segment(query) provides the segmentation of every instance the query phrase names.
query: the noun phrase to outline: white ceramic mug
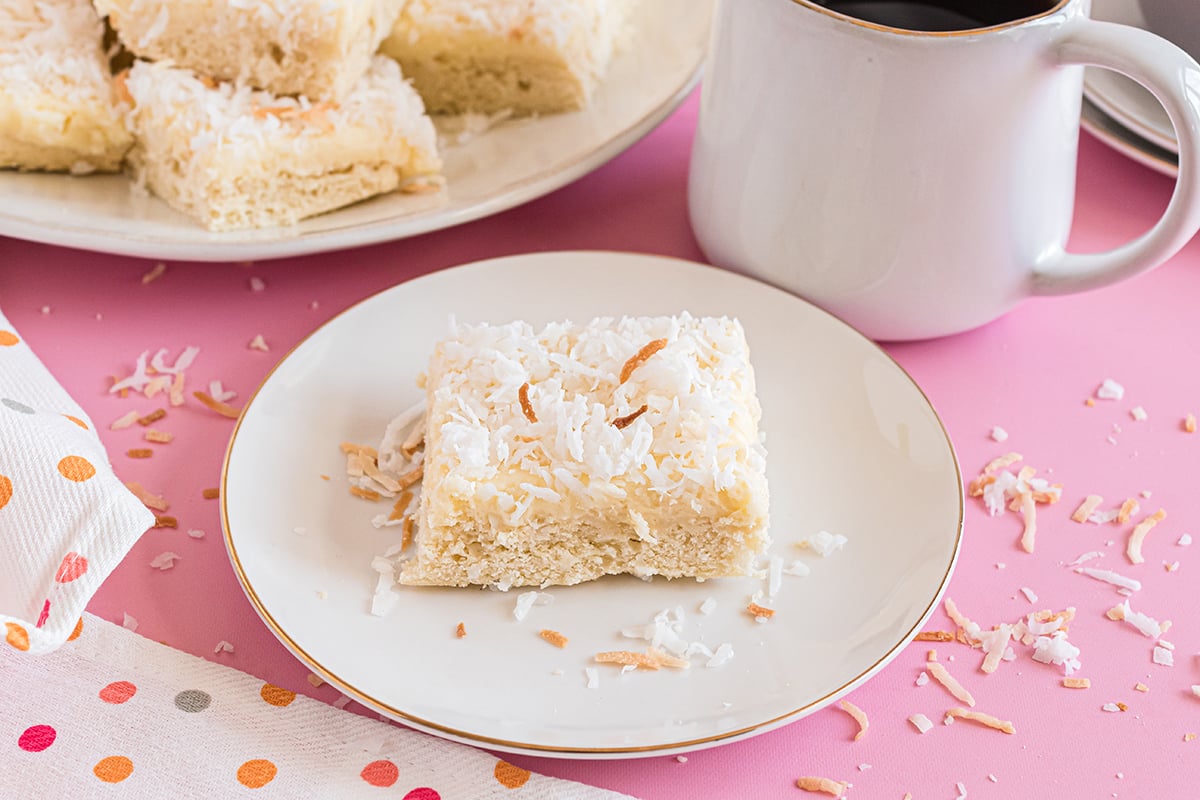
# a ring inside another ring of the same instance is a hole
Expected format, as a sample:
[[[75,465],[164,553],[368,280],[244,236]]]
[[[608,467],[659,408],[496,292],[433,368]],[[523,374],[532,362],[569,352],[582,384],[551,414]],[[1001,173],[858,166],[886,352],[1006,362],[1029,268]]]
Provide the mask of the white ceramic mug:
[[[909,30],[842,14],[807,0],[718,0],[689,180],[689,208],[695,236],[711,262],[764,279],[822,306],[876,340],[932,338],[973,328],[1001,316],[1026,297],[1067,293],[1097,287],[1155,267],[1176,253],[1200,227],[1200,181],[1196,174],[1200,145],[1200,66],[1174,45],[1141,29],[1090,20],[1088,0],[926,0],[926,4],[879,2],[855,4],[920,14],[929,4],[963,8],[1023,9],[1028,15],[952,32]],[[1065,250],[1073,213],[1083,65],[1115,69],[1148,87],[1160,99],[1175,126],[1179,145],[1179,174],[1169,206],[1151,231],[1113,250],[1097,254],[1071,254]]]

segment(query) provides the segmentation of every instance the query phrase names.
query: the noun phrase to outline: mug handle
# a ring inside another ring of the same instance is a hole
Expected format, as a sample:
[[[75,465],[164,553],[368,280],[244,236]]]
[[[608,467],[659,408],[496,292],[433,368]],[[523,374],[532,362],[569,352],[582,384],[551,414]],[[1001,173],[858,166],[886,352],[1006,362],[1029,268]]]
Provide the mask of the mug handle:
[[[1111,69],[1132,78],[1151,92],[1163,106],[1177,134],[1179,167],[1174,191],[1162,216],[1150,230],[1129,242],[1111,250],[1093,254],[1073,254],[1061,249],[1046,254],[1034,267],[1031,290],[1033,295],[1056,295],[1095,288],[1136,275],[1160,265],[1181,250],[1200,228],[1200,182],[1195,174],[1200,161],[1200,65],[1179,48],[1163,38],[1136,27],[1082,18],[1066,26],[1055,47],[1059,65],[1088,65]]]

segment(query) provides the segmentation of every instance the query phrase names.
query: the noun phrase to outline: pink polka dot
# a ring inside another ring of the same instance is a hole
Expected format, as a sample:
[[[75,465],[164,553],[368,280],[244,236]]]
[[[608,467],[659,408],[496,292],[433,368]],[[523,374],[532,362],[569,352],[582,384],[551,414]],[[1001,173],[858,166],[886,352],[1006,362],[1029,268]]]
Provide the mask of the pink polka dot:
[[[127,681],[117,681],[109,684],[102,688],[98,694],[99,698],[106,703],[113,704],[120,704],[124,703],[134,696],[137,690],[135,685]]]
[[[35,725],[28,728],[19,736],[18,743],[20,749],[30,752],[41,752],[50,747],[56,739],[56,732],[54,728],[48,725]]]
[[[440,794],[432,788],[424,787],[420,787],[411,790],[403,796],[403,800],[441,800]]]
[[[395,784],[399,776],[398,767],[392,762],[388,760],[376,760],[366,765],[359,774],[365,782],[372,786],[379,787],[389,787]]]

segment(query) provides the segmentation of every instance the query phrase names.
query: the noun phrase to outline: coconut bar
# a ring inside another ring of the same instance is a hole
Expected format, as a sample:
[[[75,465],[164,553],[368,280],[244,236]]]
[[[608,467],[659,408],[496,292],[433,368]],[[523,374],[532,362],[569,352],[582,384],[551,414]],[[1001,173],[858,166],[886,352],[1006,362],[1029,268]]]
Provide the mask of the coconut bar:
[[[435,131],[418,96],[403,79],[395,62],[379,55],[351,93],[341,103],[311,102],[305,98],[282,97],[227,83],[221,83],[165,63],[136,62],[125,83],[134,105],[130,117],[138,141],[128,161],[135,180],[177,209],[191,215],[214,231],[291,224],[304,218],[424,180],[433,180],[440,168]]]
[[[424,472],[415,554],[400,566],[399,582],[412,585],[494,586],[569,585],[611,574],[707,578],[750,574],[756,557],[768,547],[768,490],[759,427],[761,412],[744,332],[739,322],[728,318],[694,318],[685,314],[677,317],[598,319],[586,324],[555,323],[538,330],[523,322],[458,326],[453,336],[437,344],[427,371]]]
[[[318,0],[95,0],[96,9],[106,16],[125,47],[135,55],[150,60],[172,59],[176,64],[222,80],[240,82],[281,95],[302,95],[315,100],[341,100],[368,69],[371,58],[395,21],[405,0],[356,0],[350,3]]]
[[[0,167],[33,170],[68,171],[79,174],[100,171],[117,171],[132,141],[122,122],[103,45],[103,23],[88,0],[5,0],[0,3]]]
[[[584,107],[607,67],[634,0],[410,0],[380,50],[399,61],[433,113],[513,113],[517,115],[560,112]]]

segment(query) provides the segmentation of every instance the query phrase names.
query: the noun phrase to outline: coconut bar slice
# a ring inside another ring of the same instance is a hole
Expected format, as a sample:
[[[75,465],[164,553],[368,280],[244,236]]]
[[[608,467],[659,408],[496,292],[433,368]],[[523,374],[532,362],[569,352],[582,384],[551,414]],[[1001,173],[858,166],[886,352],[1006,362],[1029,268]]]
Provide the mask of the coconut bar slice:
[[[426,378],[427,402],[423,483],[415,554],[400,569],[399,582],[412,585],[569,585],[611,574],[707,578],[749,574],[756,556],[768,547],[768,489],[758,425],[761,413],[742,325],[729,318],[694,318],[686,314],[676,317],[597,319],[585,325],[555,322],[538,331],[526,323],[463,326],[434,349]]]
[[[584,107],[607,67],[634,0],[410,0],[380,50],[398,60],[424,98],[431,113],[489,113],[510,112],[516,115],[560,112]]]
[[[192,215],[213,231],[289,224],[411,183],[416,180],[435,177],[440,168],[435,131],[419,97],[403,79],[396,63],[380,55],[352,92],[340,103],[310,102],[305,98],[284,97],[212,80],[165,63],[136,62],[125,83],[135,105],[130,117],[138,140],[128,159],[134,179],[178,209]]]
[[[106,57],[102,48],[103,24],[88,0],[3,0],[0,4],[0,168],[74,172],[117,171],[132,140],[121,118]]]
[[[400,12],[404,0],[356,0],[347,3],[322,0],[95,0],[96,8],[108,18],[124,46],[135,55],[150,60],[172,59],[176,64],[222,80],[239,82],[280,95],[303,95],[315,100],[341,100],[357,84]]]

